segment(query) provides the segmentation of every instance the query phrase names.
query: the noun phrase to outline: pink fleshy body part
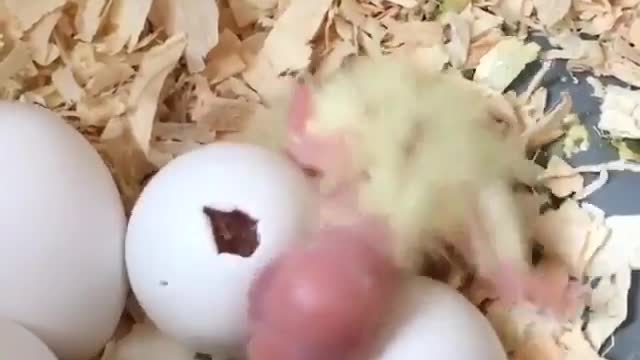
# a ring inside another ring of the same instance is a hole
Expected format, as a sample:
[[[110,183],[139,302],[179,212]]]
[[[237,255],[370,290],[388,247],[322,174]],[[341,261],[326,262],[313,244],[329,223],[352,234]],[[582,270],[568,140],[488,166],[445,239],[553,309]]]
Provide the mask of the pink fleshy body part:
[[[492,284],[498,301],[506,306],[513,306],[524,303],[528,303],[560,320],[569,320],[574,317],[583,301],[585,292],[583,286],[571,281],[568,272],[561,272],[551,275],[536,268],[523,271],[510,264],[502,264],[498,266],[496,273],[488,280]]]
[[[573,316],[580,305],[583,292],[580,286],[569,281],[569,273],[563,267],[555,266],[552,271],[545,271],[532,267],[526,258],[513,257],[512,259],[501,259],[491,244],[489,237],[495,232],[488,231],[487,227],[492,225],[484,222],[478,212],[479,208],[470,205],[471,210],[468,217],[469,241],[456,244],[463,245],[459,249],[467,259],[476,263],[478,267],[478,275],[483,283],[491,289],[499,302],[509,307],[524,303],[529,303],[540,309],[548,312],[560,319],[567,319]],[[499,223],[492,226],[500,226]]]
[[[277,259],[257,277],[250,292],[250,360],[269,360],[273,353],[291,360],[326,359],[350,359],[358,354],[377,329],[378,322],[391,304],[399,272],[375,243],[387,241],[385,232],[378,226],[365,225],[322,228],[314,234],[308,247],[294,248]],[[315,357],[319,354],[331,354],[332,357]]]
[[[288,128],[288,138],[286,150],[292,159],[304,168],[310,168],[319,172],[324,176],[330,177],[338,186],[354,176],[354,165],[350,153],[350,147],[343,134],[319,135],[308,132],[308,123],[312,117],[313,107],[311,90],[307,85],[298,84],[294,90],[289,111]]]

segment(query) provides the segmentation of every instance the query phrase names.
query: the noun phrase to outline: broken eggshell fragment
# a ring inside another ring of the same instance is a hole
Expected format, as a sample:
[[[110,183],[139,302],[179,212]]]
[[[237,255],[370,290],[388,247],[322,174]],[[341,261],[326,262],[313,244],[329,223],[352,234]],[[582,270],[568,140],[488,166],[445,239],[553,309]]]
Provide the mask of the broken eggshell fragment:
[[[175,159],[159,171],[146,186],[132,211],[126,239],[126,262],[132,288],[144,310],[159,329],[195,351],[217,354],[231,355],[241,351],[247,339],[247,296],[250,284],[258,271],[286,249],[305,238],[304,233],[313,218],[313,194],[304,174],[283,155],[254,145],[219,142],[185,154]]]

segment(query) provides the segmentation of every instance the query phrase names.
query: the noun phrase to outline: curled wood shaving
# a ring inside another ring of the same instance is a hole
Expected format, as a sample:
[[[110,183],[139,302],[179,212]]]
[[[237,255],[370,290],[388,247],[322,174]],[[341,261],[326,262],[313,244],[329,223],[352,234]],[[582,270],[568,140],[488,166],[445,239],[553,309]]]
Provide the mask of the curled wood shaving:
[[[32,53],[33,60],[40,65],[48,65],[58,58],[59,52],[57,45],[50,43],[50,40],[52,33],[62,14],[61,10],[56,10],[41,18],[28,33],[26,38]]]
[[[91,42],[96,34],[110,2],[107,0],[83,0],[78,2],[78,12],[74,20],[74,24],[78,32],[75,36],[78,39],[87,42]]]
[[[128,210],[132,207],[148,175],[182,153],[224,137],[272,146],[280,141],[282,121],[274,115],[279,96],[287,91],[296,77],[310,75],[319,82],[358,56],[410,56],[421,68],[472,77],[489,98],[492,115],[501,121],[505,133],[533,155],[544,145],[565,135],[563,151],[567,157],[588,147],[586,129],[574,112],[570,94],[564,92],[557,103],[548,104],[549,91],[541,84],[553,62],[547,60],[522,93],[504,92],[534,59],[565,59],[571,72],[591,71],[596,76],[613,76],[631,85],[640,85],[640,33],[639,0],[598,1],[588,0],[390,0],[295,1],[291,0],[139,0],[0,0],[0,98],[41,104],[59,113],[91,141],[109,164]],[[558,158],[553,158],[541,179],[556,196],[574,195],[558,209],[538,214],[547,197],[540,193],[519,196],[533,239],[544,245],[546,254],[568,266],[572,273],[593,277],[615,275],[617,280],[595,288],[589,295],[591,310],[584,331],[575,323],[560,324],[538,314],[531,304],[521,303],[509,310],[492,304],[486,313],[513,359],[602,359],[597,348],[625,318],[629,268],[640,267],[640,246],[624,235],[638,232],[639,219],[607,217],[600,210],[581,201],[607,183],[609,171],[640,171],[636,162],[622,161],[573,168]],[[193,356],[146,325],[143,313],[129,309],[135,316],[123,319],[120,329],[105,351],[103,360],[125,360],[132,353],[166,357],[169,352],[185,359]],[[628,145],[620,139],[638,137],[637,90],[601,85],[596,78],[587,78],[594,87],[594,97],[602,99],[600,128],[621,148]],[[546,36],[554,48],[544,51],[526,36],[531,32]],[[488,294],[473,286],[468,297],[478,304],[487,299]],[[581,173],[597,173],[597,179],[585,186]],[[546,274],[559,283],[566,280],[553,271]],[[624,159],[638,159],[628,153]]]
[[[153,1],[149,17],[156,26],[164,28],[170,36],[182,33],[186,34],[187,42],[185,50],[185,58],[187,62],[187,66],[190,72],[199,72],[203,70],[205,66],[204,59],[207,54],[218,42],[218,22],[219,14],[217,5],[215,1],[207,0],[192,0],[184,1],[157,0]]]
[[[111,30],[108,36],[103,39],[97,48],[101,51],[110,54],[115,54],[125,47],[128,51],[132,51],[138,43],[141,32],[142,33],[146,19],[151,7],[152,0],[140,0],[136,1],[120,0],[111,0],[109,11],[108,20]]]
[[[149,144],[151,137],[152,126],[155,116],[158,97],[166,78],[177,62],[187,43],[185,34],[178,34],[168,39],[165,43],[154,48],[145,54],[141,62],[139,71],[131,86],[128,102],[128,106],[132,109],[127,115],[129,125],[138,144],[143,152],[147,153],[149,149]]]
[[[286,86],[292,82],[289,74],[302,70],[309,64],[312,51],[309,43],[318,30],[329,9],[332,4],[332,0],[319,0],[314,2],[298,1],[292,2],[278,20],[274,27],[266,38],[255,63],[251,65],[249,69],[243,73],[244,79],[259,93],[268,98],[274,95],[278,95],[285,91]]]
[[[502,91],[507,88],[520,73],[524,69],[525,65],[533,61],[537,58],[540,48],[537,44],[533,43],[524,44],[521,40],[512,37],[503,39],[485,55],[482,57],[474,75],[474,80],[487,85],[497,91]]]
[[[580,174],[576,174],[570,177],[551,177],[547,178],[546,185],[552,192],[555,195],[559,197],[565,197],[570,195],[573,193],[581,193],[584,189],[584,179]],[[552,174],[556,172],[560,172],[572,169],[572,167],[558,156],[553,156],[549,162],[545,171],[546,174]]]
[[[49,13],[64,6],[67,0],[42,0],[35,2],[31,1],[27,2],[19,0],[3,0],[5,7],[12,15],[16,20],[16,22],[22,32],[28,30],[42,18]]]
[[[624,88],[617,86],[611,85],[606,87],[605,92],[604,100],[601,105],[601,115],[598,127],[612,136],[618,138],[631,138],[636,139],[640,138],[640,92]]]

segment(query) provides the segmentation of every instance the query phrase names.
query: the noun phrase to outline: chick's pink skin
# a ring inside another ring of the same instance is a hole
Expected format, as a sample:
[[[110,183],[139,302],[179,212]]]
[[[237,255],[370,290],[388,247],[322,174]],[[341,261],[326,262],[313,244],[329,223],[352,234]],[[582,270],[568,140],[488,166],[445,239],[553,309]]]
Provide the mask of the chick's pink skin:
[[[381,319],[391,305],[398,281],[398,271],[377,245],[388,240],[381,226],[355,226],[324,228],[315,233],[309,247],[293,249],[276,260],[257,277],[250,292],[250,340],[248,351],[250,360],[268,360],[273,357],[283,360],[328,360],[333,359],[352,360],[367,347],[366,340],[373,337]]]
[[[315,170],[337,182],[340,183],[354,176],[354,169],[346,134],[317,135],[308,132],[308,123],[312,117],[313,107],[313,100],[310,87],[304,84],[299,84],[294,88],[288,116],[288,133],[286,150],[293,160],[303,167]]]
[[[482,254],[473,253],[470,246],[464,246],[463,252],[465,257],[471,259],[481,257],[490,258],[491,269],[481,268],[478,274],[487,287],[491,288],[497,300],[506,306],[512,306],[526,302],[550,313],[560,320],[568,320],[574,316],[583,299],[584,291],[580,285],[570,281],[570,275],[566,268],[559,266],[553,267],[553,271],[532,267],[525,259],[521,261],[500,259],[488,244],[487,233],[481,228],[488,225],[482,223],[477,216],[470,214],[469,227],[469,237],[468,241],[473,242],[487,243],[486,247],[474,247],[478,249],[484,249]]]

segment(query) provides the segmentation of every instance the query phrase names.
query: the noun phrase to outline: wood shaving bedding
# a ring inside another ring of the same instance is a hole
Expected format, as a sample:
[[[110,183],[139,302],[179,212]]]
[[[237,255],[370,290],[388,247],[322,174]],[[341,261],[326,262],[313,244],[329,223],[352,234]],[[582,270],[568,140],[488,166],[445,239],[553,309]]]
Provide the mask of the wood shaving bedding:
[[[241,135],[245,129],[269,130],[267,107],[299,76],[308,73],[319,79],[329,76],[354,56],[409,55],[427,70],[467,73],[493,98],[496,112],[509,119],[510,128],[532,154],[544,145],[564,137],[564,151],[566,158],[590,146],[584,125],[573,111],[572,97],[565,92],[556,104],[548,104],[548,90],[540,85],[552,62],[546,62],[523,93],[504,92],[532,60],[566,59],[568,70],[615,77],[634,87],[640,85],[640,1],[552,0],[341,0],[192,0],[179,2],[140,0],[58,0],[36,1],[0,0],[0,98],[42,104],[63,116],[93,143],[109,164],[129,210],[137,197],[145,178],[179,154],[214,141],[230,131]],[[633,237],[640,226],[639,216],[608,216],[583,200],[606,184],[608,171],[640,171],[632,140],[640,138],[640,101],[636,89],[602,84],[592,76],[593,96],[602,99],[599,129],[620,149],[620,160],[602,164],[572,167],[559,157],[553,157],[541,179],[555,196],[570,197],[557,209],[538,214],[542,195],[519,197],[531,210],[527,220],[534,224],[533,236],[551,255],[588,279],[605,278],[588,294],[591,310],[584,325],[576,322],[560,324],[538,314],[525,303],[509,310],[490,306],[487,314],[513,359],[604,359],[598,349],[627,316],[630,270],[640,268],[640,246]],[[134,304],[127,306],[136,321],[123,319],[122,328],[105,350],[102,360],[150,358],[192,359],[193,355],[157,332]],[[531,31],[546,36],[554,48],[545,50],[526,37]],[[581,173],[599,173],[598,179],[586,185]],[[481,294],[466,294],[477,303],[483,300]]]

